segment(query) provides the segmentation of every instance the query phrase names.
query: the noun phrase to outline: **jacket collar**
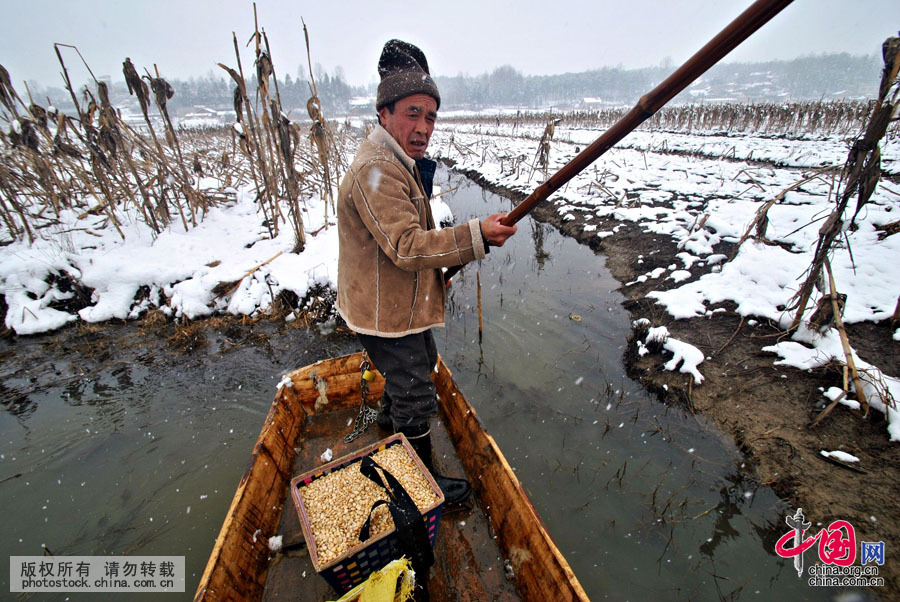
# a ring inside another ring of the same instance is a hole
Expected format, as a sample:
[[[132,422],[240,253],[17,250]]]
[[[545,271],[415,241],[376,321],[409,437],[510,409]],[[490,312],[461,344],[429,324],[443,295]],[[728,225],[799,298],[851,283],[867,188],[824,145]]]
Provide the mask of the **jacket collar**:
[[[425,158],[415,160],[427,199],[432,199],[433,183],[437,165],[435,161]]]
[[[374,143],[390,150],[407,168],[411,173],[415,173],[415,162],[412,158],[408,156],[396,140],[379,124],[375,124],[373,131],[369,134],[369,140]]]

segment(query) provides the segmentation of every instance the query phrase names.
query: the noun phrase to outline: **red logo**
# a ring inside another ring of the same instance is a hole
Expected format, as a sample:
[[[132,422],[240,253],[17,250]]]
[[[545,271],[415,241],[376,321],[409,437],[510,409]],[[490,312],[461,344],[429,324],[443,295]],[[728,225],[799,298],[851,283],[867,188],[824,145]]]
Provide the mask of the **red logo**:
[[[843,520],[837,520],[814,535],[805,538],[806,531],[811,527],[811,523],[805,521],[801,508],[793,516],[788,515],[784,521],[793,529],[779,538],[776,544],[776,552],[781,558],[794,558],[794,566],[798,573],[798,577],[802,576],[803,570],[803,553],[818,542],[818,552],[819,558],[823,564],[845,567],[852,565],[856,558],[856,536],[854,527],[848,522]]]
[[[853,564],[856,558],[856,539],[854,527],[848,522],[843,520],[836,520],[813,536],[802,539],[802,534],[806,531],[801,531],[801,542],[796,546],[796,529],[785,533],[776,544],[776,553],[783,558],[790,558],[801,554],[818,542],[818,552],[820,560],[825,564],[834,564],[840,566],[849,566]],[[791,548],[785,546],[791,542],[795,542],[795,546]]]

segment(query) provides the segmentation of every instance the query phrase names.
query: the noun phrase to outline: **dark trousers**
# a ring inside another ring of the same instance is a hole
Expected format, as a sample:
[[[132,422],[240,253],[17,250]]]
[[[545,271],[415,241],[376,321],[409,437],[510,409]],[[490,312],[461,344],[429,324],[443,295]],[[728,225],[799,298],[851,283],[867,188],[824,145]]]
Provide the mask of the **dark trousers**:
[[[435,386],[429,377],[437,362],[437,351],[432,332],[427,331],[398,338],[385,338],[357,333],[359,339],[373,364],[385,378],[385,391],[392,401],[391,415],[395,429],[422,425],[437,412]]]

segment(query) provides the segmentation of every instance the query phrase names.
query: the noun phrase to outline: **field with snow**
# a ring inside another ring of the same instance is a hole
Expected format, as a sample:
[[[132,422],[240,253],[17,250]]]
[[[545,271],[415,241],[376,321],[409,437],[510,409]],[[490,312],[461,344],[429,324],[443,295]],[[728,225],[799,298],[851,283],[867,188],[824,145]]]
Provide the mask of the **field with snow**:
[[[634,224],[647,232],[670,239],[679,249],[669,264],[639,273],[623,286],[659,284],[646,293],[676,319],[710,315],[731,301],[741,316],[787,328],[794,317],[787,309],[810,263],[821,224],[833,205],[850,142],[846,135],[780,135],[711,131],[638,131],[633,133],[549,199],[561,223],[576,221],[583,237],[605,238],[616,232],[617,224]],[[187,231],[173,223],[157,236],[134,207],[125,210],[119,235],[103,214],[66,210],[43,228],[34,243],[18,240],[0,248],[0,289],[5,301],[5,326],[22,336],[51,330],[79,319],[88,322],[134,319],[155,308],[172,317],[193,319],[218,313],[252,315],[265,311],[283,290],[301,299],[318,286],[336,286],[337,241],[333,212],[317,195],[306,199],[301,208],[309,246],[300,254],[291,253],[293,234],[285,227],[273,238],[256,206],[253,182],[246,180],[223,190],[236,200],[211,207],[197,226]],[[527,194],[602,133],[597,127],[557,125],[543,166],[537,152],[545,125],[509,117],[467,119],[458,115],[442,121],[432,140],[430,152],[502,189]],[[886,176],[857,219],[858,228],[848,232],[832,259],[838,290],[847,295],[843,318],[846,323],[887,321],[894,313],[900,292],[892,282],[893,267],[900,258],[900,236],[880,240],[877,228],[896,220],[900,186],[892,181],[900,170],[898,140],[885,143],[881,161]],[[781,356],[778,361],[803,369],[845,359],[836,330],[820,332],[801,327],[791,339],[765,347]],[[889,397],[900,392],[895,375],[855,358],[868,372],[873,405],[889,416],[890,439],[900,440],[900,421]],[[719,249],[741,240],[763,203],[779,198],[769,211],[765,242],[751,237],[728,255]],[[199,188],[222,189],[223,180],[210,177],[199,180]],[[227,296],[215,293],[216,285],[235,281],[238,287]],[[224,136],[205,141],[209,149],[229,146]],[[681,367],[701,377],[702,353],[694,365]],[[347,145],[346,156],[351,158],[358,140]]]
[[[712,130],[682,131],[637,130],[548,200],[561,226],[573,221],[582,239],[609,237],[624,223],[671,241],[678,249],[669,263],[642,271],[640,265],[655,263],[642,256],[636,259],[635,276],[624,288],[640,285],[674,320],[713,315],[729,301],[740,316],[787,329],[796,314],[787,310],[810,264],[820,225],[830,210],[841,184],[840,170],[852,141],[846,135],[805,133],[793,135]],[[332,208],[317,195],[307,196],[300,207],[309,244],[301,254],[291,253],[295,238],[286,226],[275,237],[256,201],[255,187],[248,177],[224,187],[222,178],[204,177],[196,185],[232,199],[208,208],[195,228],[183,228],[174,222],[158,234],[150,229],[135,206],[123,208],[118,232],[103,213],[69,209],[42,224],[35,241],[8,240],[0,250],[0,288],[5,304],[5,326],[21,336],[48,331],[78,320],[89,322],[135,319],[153,309],[173,318],[193,319],[218,313],[253,315],[264,312],[284,290],[302,300],[312,291],[336,286],[337,242]],[[431,155],[448,161],[492,185],[524,196],[602,133],[599,127],[557,124],[542,165],[538,150],[545,126],[539,120],[481,114],[474,118],[456,115],[442,121],[430,145]],[[893,267],[900,258],[900,236],[880,237],[877,228],[898,219],[898,139],[888,140],[881,153],[885,177],[832,256],[837,289],[847,295],[843,316],[845,323],[884,322],[895,313],[899,292],[893,281]],[[817,331],[802,326],[788,339],[764,346],[783,363],[803,369],[846,360],[836,330]],[[874,407],[888,415],[890,439],[900,441],[900,420],[892,400],[900,391],[892,370],[854,358],[867,375],[866,386]],[[772,199],[764,241],[751,236],[738,247],[761,206]],[[218,137],[202,136],[207,155],[230,145],[225,132]],[[703,354],[693,353],[694,362],[680,366],[701,381]],[[345,160],[351,158],[359,138],[346,143]],[[225,296],[216,287],[231,281],[237,287]],[[807,318],[815,307],[815,295],[806,309]],[[442,217],[449,212],[437,199]],[[846,396],[841,403],[856,404]]]
[[[280,228],[271,228],[272,221],[257,200],[257,190],[246,161],[235,150],[229,129],[221,129],[216,135],[204,132],[192,141],[191,152],[215,157],[205,164],[205,172],[220,172],[197,180],[197,189],[219,199],[199,215],[196,226],[186,227],[175,217],[159,234],[148,225],[146,217],[135,204],[123,204],[116,210],[118,229],[114,228],[107,213],[84,210],[104,205],[99,199],[86,195],[77,206],[52,215],[46,208],[33,218],[36,237],[33,243],[21,235],[16,241],[7,228],[0,231],[0,309],[5,313],[5,327],[19,336],[51,331],[79,320],[90,323],[136,319],[156,310],[171,319],[191,320],[214,315],[257,316],[268,311],[278,297],[288,292],[294,307],[313,292],[337,287],[337,230],[333,204],[308,191],[299,206],[306,238],[305,250],[294,254],[295,233],[284,219],[292,208],[285,198],[278,205]],[[439,197],[432,202],[437,221],[452,219],[448,207]],[[360,141],[357,136],[344,153],[351,159]],[[218,159],[223,151],[232,158],[221,166]]]

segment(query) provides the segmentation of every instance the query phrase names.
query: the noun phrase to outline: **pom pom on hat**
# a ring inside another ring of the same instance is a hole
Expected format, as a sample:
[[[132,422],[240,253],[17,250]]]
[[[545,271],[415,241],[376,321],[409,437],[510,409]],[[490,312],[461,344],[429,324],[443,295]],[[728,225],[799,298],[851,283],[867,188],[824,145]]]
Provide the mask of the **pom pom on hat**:
[[[390,103],[414,94],[422,93],[432,96],[440,107],[440,97],[438,89],[430,74],[425,54],[417,47],[401,40],[393,39],[385,43],[378,65],[378,72],[381,78],[377,93],[376,111]]]

